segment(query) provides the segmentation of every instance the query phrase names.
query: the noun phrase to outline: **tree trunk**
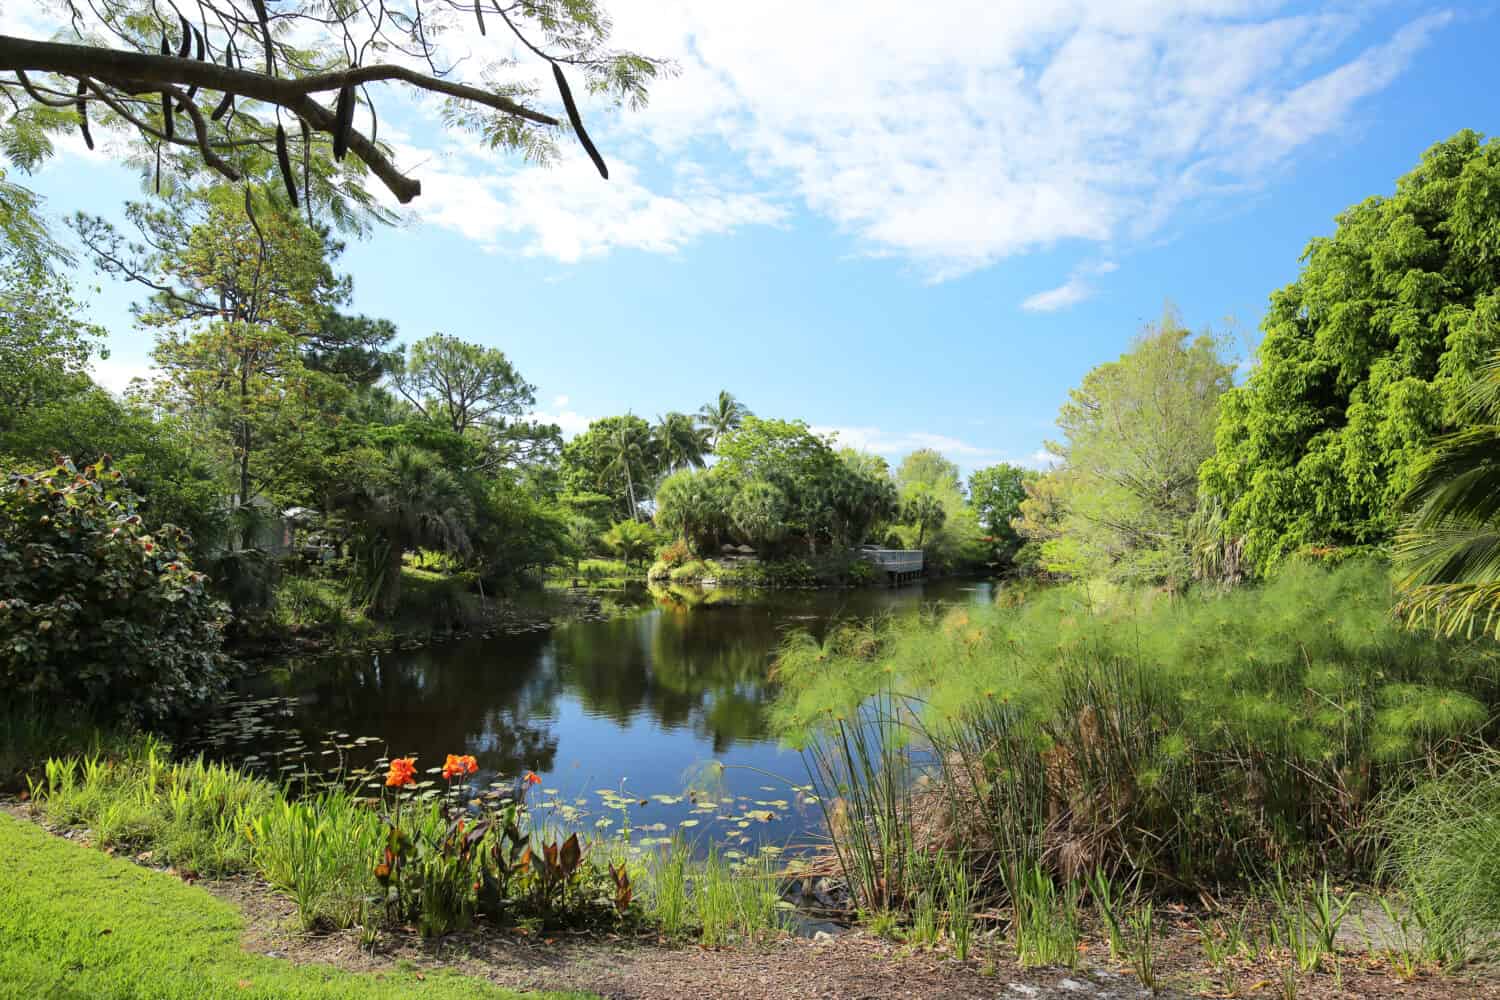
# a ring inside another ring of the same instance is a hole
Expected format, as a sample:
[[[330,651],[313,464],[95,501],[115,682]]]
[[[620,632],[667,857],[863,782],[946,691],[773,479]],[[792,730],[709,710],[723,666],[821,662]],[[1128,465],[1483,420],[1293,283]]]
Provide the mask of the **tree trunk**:
[[[385,566],[375,603],[378,616],[388,618],[393,616],[399,607],[401,594],[401,572],[404,561],[404,547],[393,543],[388,549]]]

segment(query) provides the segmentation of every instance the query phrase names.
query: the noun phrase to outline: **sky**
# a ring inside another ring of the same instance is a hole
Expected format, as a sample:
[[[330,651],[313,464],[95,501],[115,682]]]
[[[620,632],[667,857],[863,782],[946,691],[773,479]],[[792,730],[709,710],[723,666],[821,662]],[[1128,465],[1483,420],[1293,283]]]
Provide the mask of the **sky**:
[[[1001,460],[1039,466],[1060,403],[1091,367],[1117,357],[1170,300],[1190,327],[1224,331],[1248,365],[1269,293],[1293,280],[1308,239],[1331,233],[1340,210],[1390,190],[1427,148],[1463,128],[1494,132],[1500,13],[1481,3],[1362,2],[1308,5],[1247,0],[951,1],[937,6],[866,0],[740,4],[683,0],[603,0],[615,19],[615,44],[675,61],[641,111],[584,102],[584,116],[612,171],[606,182],[571,144],[553,167],[530,165],[441,128],[431,108],[393,95],[381,107],[400,164],[424,186],[399,224],[350,243],[338,266],[354,278],[353,311],[392,319],[407,343],[438,331],[501,348],[537,390],[539,414],[574,434],[602,415],[694,410],[727,388],[759,415],[795,419],[893,459],[917,447],[937,447],[967,471]],[[126,199],[148,197],[135,172],[66,141],[42,170],[17,180],[37,190],[56,217],[83,210],[117,218]],[[131,324],[132,290],[81,267],[94,320],[108,327],[110,357],[95,370],[113,388],[148,370],[151,335]],[[0,7],[0,30],[37,34],[15,2]]]

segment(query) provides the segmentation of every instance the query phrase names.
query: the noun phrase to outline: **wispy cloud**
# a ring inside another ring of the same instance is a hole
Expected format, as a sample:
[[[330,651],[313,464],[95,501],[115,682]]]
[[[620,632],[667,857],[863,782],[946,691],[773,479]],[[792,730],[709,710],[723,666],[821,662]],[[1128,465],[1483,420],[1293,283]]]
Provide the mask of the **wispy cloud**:
[[[674,0],[622,0],[616,7],[619,41],[680,60],[682,75],[657,86],[651,109],[624,122],[665,151],[697,151],[712,142],[737,154],[763,190],[790,195],[853,235],[867,253],[904,256],[933,280],[955,277],[1010,256],[1071,241],[1103,245],[1153,235],[1194,202],[1261,184],[1304,146],[1341,128],[1362,101],[1390,84],[1452,15],[1444,10],[1415,17],[1373,46],[1351,47],[1356,32],[1368,28],[1366,7],[1292,14],[1274,0],[1064,0],[1046,5],[1009,0],[961,0],[917,11],[895,0],[832,0],[814,5],[777,0],[753,6]],[[1079,300],[1085,287],[1073,282],[1034,297],[1040,306]]]
[[[1089,279],[1093,276],[1110,273],[1118,268],[1113,262],[1107,261],[1102,263],[1082,266],[1076,269],[1065,283],[1057,287],[1031,295],[1020,304],[1023,310],[1034,312],[1048,312],[1061,310],[1070,307],[1095,295],[1095,287]]]
[[[837,446],[854,448],[887,457],[898,457],[920,449],[933,449],[941,452],[950,458],[977,459],[999,455],[996,450],[975,445],[947,435],[913,431],[893,431],[871,426],[813,426],[812,431],[817,434],[835,436]]]

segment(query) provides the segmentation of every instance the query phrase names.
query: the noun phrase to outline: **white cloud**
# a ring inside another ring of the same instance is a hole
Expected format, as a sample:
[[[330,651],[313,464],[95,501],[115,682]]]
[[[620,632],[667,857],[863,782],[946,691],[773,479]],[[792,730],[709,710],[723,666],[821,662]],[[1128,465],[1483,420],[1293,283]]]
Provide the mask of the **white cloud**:
[[[857,237],[866,253],[905,256],[933,280],[953,277],[1013,255],[1074,240],[1103,245],[1153,235],[1193,202],[1262,183],[1306,145],[1341,128],[1361,101],[1389,85],[1452,14],[1443,11],[1421,15],[1378,44],[1350,51],[1365,8],[1290,14],[1279,0],[1069,0],[1043,4],[1006,0],[963,0],[917,8],[891,0],[830,0],[812,5],[786,0],[750,5],[671,0],[621,0],[615,7],[618,42],[679,60],[682,74],[655,87],[651,108],[622,122],[668,152],[716,145],[737,153],[760,184],[795,197]],[[1045,300],[1077,299],[1082,289],[1071,281]]]
[[[982,458],[999,454],[995,450],[973,445],[949,436],[925,432],[894,432],[871,426],[815,426],[810,429],[816,434],[834,436],[838,447],[849,447],[887,457],[899,457],[913,451],[926,448],[940,451],[950,458]]]
[[[561,394],[554,397],[552,404],[553,409],[559,410],[567,407],[570,397],[564,394]]]
[[[451,229],[492,251],[516,246],[527,256],[545,256],[568,264],[600,256],[618,248],[673,254],[695,240],[747,226],[779,223],[786,213],[763,194],[725,189],[701,178],[681,173],[666,195],[652,190],[632,163],[617,159],[611,161],[611,178],[603,182],[583,153],[567,148],[558,165],[514,167],[503,157],[472,143],[449,146],[439,155],[410,144],[398,147],[403,165],[419,163],[424,193],[412,206],[417,219]]]
[[[526,419],[558,425],[565,439],[570,439],[587,430],[589,424],[599,418],[586,416],[571,410],[554,408],[548,411],[533,411]],[[568,397],[557,397],[564,403]],[[555,402],[555,408],[564,404]]]
[[[1062,285],[1030,296],[1021,303],[1022,310],[1037,312],[1047,312],[1060,310],[1078,303],[1091,296],[1092,291],[1082,278],[1074,276]]]
[[[1068,280],[1060,286],[1031,295],[1020,304],[1023,310],[1034,312],[1050,312],[1068,308],[1093,296],[1096,290],[1088,280],[1089,276],[1113,273],[1118,266],[1110,260],[1099,263],[1084,265],[1076,268]]]
[[[95,382],[116,395],[123,394],[133,380],[138,378],[148,380],[155,376],[155,369],[148,361],[110,358],[93,358],[90,363],[90,373]]]

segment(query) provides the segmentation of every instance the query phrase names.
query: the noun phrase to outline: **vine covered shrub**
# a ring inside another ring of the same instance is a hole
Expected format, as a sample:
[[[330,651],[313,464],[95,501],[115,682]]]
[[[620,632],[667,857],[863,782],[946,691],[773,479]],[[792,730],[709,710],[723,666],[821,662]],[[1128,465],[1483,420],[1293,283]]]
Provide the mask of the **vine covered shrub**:
[[[201,703],[221,689],[233,665],[221,647],[228,611],[207,592],[207,576],[194,570],[186,551],[192,542],[185,532],[168,524],[148,534],[136,509],[137,499],[107,458],[80,470],[68,460],[30,475],[12,474],[0,486],[0,688],[46,708],[63,707],[85,711],[98,721],[132,723],[162,720]]]

